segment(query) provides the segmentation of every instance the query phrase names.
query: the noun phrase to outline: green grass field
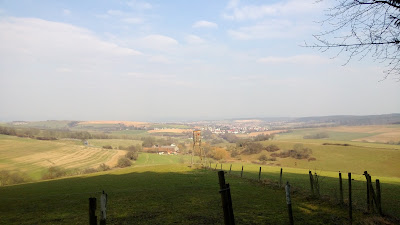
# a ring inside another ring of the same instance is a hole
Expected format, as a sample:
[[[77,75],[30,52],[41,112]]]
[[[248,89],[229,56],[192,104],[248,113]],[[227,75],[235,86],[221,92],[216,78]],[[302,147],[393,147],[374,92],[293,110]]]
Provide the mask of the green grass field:
[[[392,215],[400,216],[400,209],[398,206],[400,203],[400,178],[396,177],[389,177],[377,176],[369,172],[374,183],[373,185],[375,188],[375,180],[380,179],[382,190],[382,198],[384,211]],[[242,165],[244,169],[243,177],[257,180],[260,166],[262,168],[261,179],[267,179],[269,183],[278,184],[279,182],[280,167],[274,167],[244,163],[232,163],[232,175],[240,176]],[[339,187],[338,172],[333,172],[318,170],[312,170],[313,173],[317,173],[320,177],[320,188],[321,194],[329,197],[334,202],[339,202]],[[298,168],[291,168],[283,167],[283,182],[289,181],[294,188],[310,193],[310,186],[308,172],[310,170]],[[353,201],[358,209],[366,209],[366,201],[365,197],[366,189],[365,176],[360,173],[352,173],[352,178],[354,180],[352,184],[353,188]],[[348,184],[347,180],[348,174],[346,171],[342,171],[343,185],[344,194],[347,196],[348,190]],[[224,170],[229,171],[231,163],[222,164]],[[219,169],[221,164],[217,164],[217,168]],[[211,165],[215,169],[215,163]]]
[[[105,173],[99,173],[90,175],[0,188],[0,209],[2,213],[0,224],[88,224],[88,197],[99,197],[102,190],[107,192],[109,201],[107,205],[107,224],[222,224],[223,220],[220,195],[217,175],[215,171],[197,170],[192,170],[185,165],[174,164],[176,165],[165,165],[128,168]],[[280,189],[271,189],[234,177],[227,176],[227,180],[231,185],[232,200],[237,224],[288,224],[284,190]],[[327,224],[344,223],[346,219],[346,209],[332,206],[326,203],[316,201],[312,202],[302,202],[304,198],[295,195],[293,201],[293,208],[296,224]],[[359,220],[361,213],[355,212],[355,219]]]
[[[88,142],[90,146],[99,147],[101,148],[102,147],[106,145],[110,145],[115,149],[116,149],[120,146],[127,147],[131,145],[141,145],[142,143],[142,141],[138,140],[120,139],[89,139]]]
[[[343,132],[327,131],[323,129],[309,128],[307,129],[297,129],[290,133],[283,133],[276,136],[277,141],[278,140],[295,139],[303,139],[304,136],[308,135],[312,135],[320,132],[324,132],[328,134],[330,136],[326,140],[348,141],[350,141],[356,139],[377,135],[379,133],[372,133],[350,132]]]
[[[268,161],[269,165],[297,168],[321,171],[330,171],[335,172],[340,171],[351,172],[361,174],[365,171],[369,171],[370,174],[388,177],[400,177],[400,149],[399,145],[392,145],[373,143],[351,142],[336,141],[316,140],[309,139],[303,140],[293,140],[273,140],[261,142],[264,146],[267,146],[273,144],[278,146],[282,151],[293,149],[294,144],[301,143],[305,147],[310,148],[312,151],[311,157],[315,157],[316,161],[309,161],[306,159],[282,158],[276,157],[276,161]],[[247,162],[258,161],[259,156],[265,154],[268,158],[272,158],[270,153],[266,151],[262,151],[261,153],[249,155],[241,154],[240,159]],[[352,146],[323,145],[324,142],[335,143],[339,143],[343,144],[348,143]]]
[[[74,177],[4,187],[0,187],[0,210],[3,214],[0,218],[0,224],[88,224],[88,197],[95,197],[99,199],[101,191],[105,191],[109,198],[107,216],[107,224],[222,224],[223,220],[217,173],[213,170],[191,169],[187,162],[190,157],[142,153],[136,163],[132,167]],[[264,185],[247,179],[257,179],[259,166],[251,164],[245,164],[244,179],[239,177],[240,164],[234,164],[232,174],[226,174],[227,182],[231,184],[232,201],[237,224],[288,224],[286,203],[284,190],[276,185],[279,175],[279,167],[262,167],[262,179],[267,179]],[[329,200],[320,201],[307,199],[307,170],[284,168],[284,181],[288,180],[292,185],[294,191],[292,200],[295,224],[347,224],[347,209],[336,205],[333,197]],[[394,195],[400,188],[400,179],[386,178],[381,178],[383,190],[383,207],[385,212],[398,215],[398,202],[399,196]],[[353,187],[360,190],[354,191],[355,210],[354,214],[355,224],[364,224],[362,197],[365,192],[361,190],[364,184],[361,175],[354,175],[355,180]],[[321,184],[321,193],[325,194],[335,188],[337,182],[333,173],[323,172],[326,177]],[[223,164],[223,169],[228,170],[230,164]]]
[[[288,133],[283,133],[276,135],[276,140],[295,139],[301,140],[307,135],[313,135],[319,133],[323,133],[328,134],[328,138],[324,138],[324,140],[347,141],[352,141],[357,142],[362,141],[382,143],[387,143],[388,141],[392,141],[396,142],[400,141],[400,125],[373,125],[369,126],[350,126],[328,127],[315,128],[295,129]]]
[[[300,160],[291,158],[277,158],[277,161],[268,161],[266,165],[262,165],[262,183],[256,182],[260,165],[249,163],[257,160],[262,153],[270,157],[270,153],[266,152],[250,155],[240,155],[241,159],[232,162],[232,173],[227,175],[227,180],[231,185],[236,224],[288,224],[284,190],[278,187],[279,171],[283,167],[283,181],[289,181],[294,189],[294,205],[295,224],[347,224],[347,209],[337,205],[339,193],[338,180],[338,171],[342,171],[345,196],[347,192],[347,172],[353,172],[353,198],[355,205],[355,224],[365,224],[363,213],[365,209],[365,177],[361,174],[367,169],[373,180],[380,179],[382,186],[382,203],[384,212],[400,218],[400,145],[354,141],[354,139],[375,137],[383,134],[379,129],[363,131],[360,127],[349,133],[346,126],[337,130],[326,131],[330,134],[328,139],[303,139],[304,135],[314,134],[320,130],[310,129],[303,129],[286,134],[278,134],[274,140],[260,142],[265,146],[272,144],[278,145],[283,150],[293,149],[294,144],[301,143],[306,147],[312,149],[312,155],[317,161]],[[88,197],[98,197],[103,189],[109,194],[108,215],[107,224],[223,224],[218,182],[216,171],[189,168],[191,157],[187,155],[164,155],[141,153],[131,167],[102,172],[47,181],[0,187],[0,224],[87,224]],[[0,135],[0,170],[24,171],[37,180],[51,166],[55,165],[70,169],[86,169],[111,160],[115,162],[121,153],[116,150],[107,150],[100,148],[105,145],[111,145],[114,149],[119,146],[140,145],[142,141],[125,139],[89,139],[89,146],[84,146],[81,140],[66,139],[54,141],[44,141]],[[317,172],[320,178],[322,201],[309,199],[309,170]],[[123,135],[151,135],[144,131],[120,131],[112,134]],[[351,146],[323,145],[323,143],[349,144]],[[244,178],[239,178],[242,164],[244,168]],[[223,169],[228,170],[231,163],[223,163]],[[195,163],[200,159],[194,158]],[[211,168],[215,168],[215,161]]]
[[[113,131],[112,134],[114,136],[118,136],[135,137],[143,137],[149,135],[146,130],[122,130],[120,131]]]

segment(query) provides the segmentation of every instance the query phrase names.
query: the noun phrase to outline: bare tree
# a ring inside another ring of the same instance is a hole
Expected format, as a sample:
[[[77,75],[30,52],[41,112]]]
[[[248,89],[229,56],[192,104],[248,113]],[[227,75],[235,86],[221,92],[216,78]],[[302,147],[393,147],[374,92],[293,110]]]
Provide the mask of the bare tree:
[[[348,54],[348,59],[347,63],[354,58],[363,59],[367,54],[380,63],[383,63],[387,68],[384,72],[384,79],[390,77],[400,82],[400,42],[399,38],[400,32],[400,0],[337,0],[332,7],[327,10],[326,19],[321,22],[323,27],[329,27],[327,31],[314,35],[316,43],[312,45],[305,44],[309,47],[318,48],[323,51],[334,49],[338,49],[338,54]]]

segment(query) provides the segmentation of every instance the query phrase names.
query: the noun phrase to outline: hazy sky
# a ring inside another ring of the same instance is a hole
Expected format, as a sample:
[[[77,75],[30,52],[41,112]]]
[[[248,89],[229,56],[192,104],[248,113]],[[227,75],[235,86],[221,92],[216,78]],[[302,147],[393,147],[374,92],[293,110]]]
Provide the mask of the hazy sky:
[[[390,79],[382,81],[384,66],[367,58],[360,61],[356,59],[343,66],[347,59],[346,54],[332,59],[336,53],[301,47],[304,42],[314,43],[312,35],[326,29],[315,22],[323,19],[324,11],[331,0],[316,4],[314,0],[255,1],[185,1],[28,1],[0,0],[0,121],[64,119],[75,120],[134,120],[209,119],[244,117],[297,116],[335,115],[341,114],[362,115],[400,112],[400,83]]]

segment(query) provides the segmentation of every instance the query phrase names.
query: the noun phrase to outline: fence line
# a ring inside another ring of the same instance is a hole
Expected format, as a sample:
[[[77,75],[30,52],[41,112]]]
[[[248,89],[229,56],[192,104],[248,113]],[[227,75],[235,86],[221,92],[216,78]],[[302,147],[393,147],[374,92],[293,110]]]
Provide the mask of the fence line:
[[[348,179],[345,178],[343,182],[339,183],[342,185],[341,187],[337,181],[337,187],[324,187],[327,185],[331,186],[332,184],[321,182],[325,178],[334,179],[339,180],[341,174],[339,170],[338,177],[325,177],[315,174],[313,175],[309,170],[311,192],[310,195],[319,198],[319,191],[321,191],[321,196],[329,197],[332,200],[337,200],[342,205],[344,204],[349,205],[349,201],[351,201],[351,208],[362,209],[366,210],[370,213],[378,213],[383,216],[382,207],[382,197],[380,196],[381,186],[379,180],[376,182],[372,182],[368,183],[368,180],[363,181],[364,175],[356,174],[352,174],[351,179],[353,184],[348,187],[343,183],[349,183]],[[230,164],[229,169],[226,173],[230,176],[238,177],[250,180],[257,181],[261,183],[266,180],[273,181],[268,184],[276,185],[282,188],[282,167],[280,175],[277,180],[274,178],[266,176],[267,175],[262,176],[262,166],[259,167],[258,175],[257,177],[257,172],[254,168],[249,172],[245,172],[244,166],[239,164],[239,168],[232,169],[232,164]],[[306,185],[301,180],[296,187],[304,191],[308,190]],[[368,192],[368,196],[371,196],[370,204],[367,205],[365,200],[361,200],[367,198],[367,188],[365,187],[371,188],[372,192]],[[348,196],[344,197],[344,191],[351,191],[353,196],[350,200]],[[379,194],[372,194],[374,188],[372,184],[377,184],[376,189],[379,189]],[[368,210],[372,203],[372,201],[375,203],[376,210]],[[398,202],[400,202],[400,200],[393,199],[395,200],[391,200],[391,204]],[[316,187],[318,187],[318,192],[316,192]],[[266,172],[270,174],[275,172]],[[295,175],[295,172],[290,174]],[[345,202],[340,199],[345,199]],[[334,182],[332,180],[328,182]],[[375,198],[372,200],[372,196]],[[350,186],[351,190],[348,189]],[[222,162],[221,167],[222,169]]]

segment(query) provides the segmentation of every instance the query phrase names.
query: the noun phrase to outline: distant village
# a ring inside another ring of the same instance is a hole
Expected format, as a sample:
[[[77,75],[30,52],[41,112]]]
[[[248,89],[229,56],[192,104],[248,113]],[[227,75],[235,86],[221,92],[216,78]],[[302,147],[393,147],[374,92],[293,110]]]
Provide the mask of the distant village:
[[[206,130],[210,131],[215,134],[223,134],[227,133],[238,134],[243,134],[247,133],[256,132],[268,131],[269,129],[268,127],[254,126],[221,126],[223,127],[215,126],[205,126],[207,127],[203,127],[202,130]]]

